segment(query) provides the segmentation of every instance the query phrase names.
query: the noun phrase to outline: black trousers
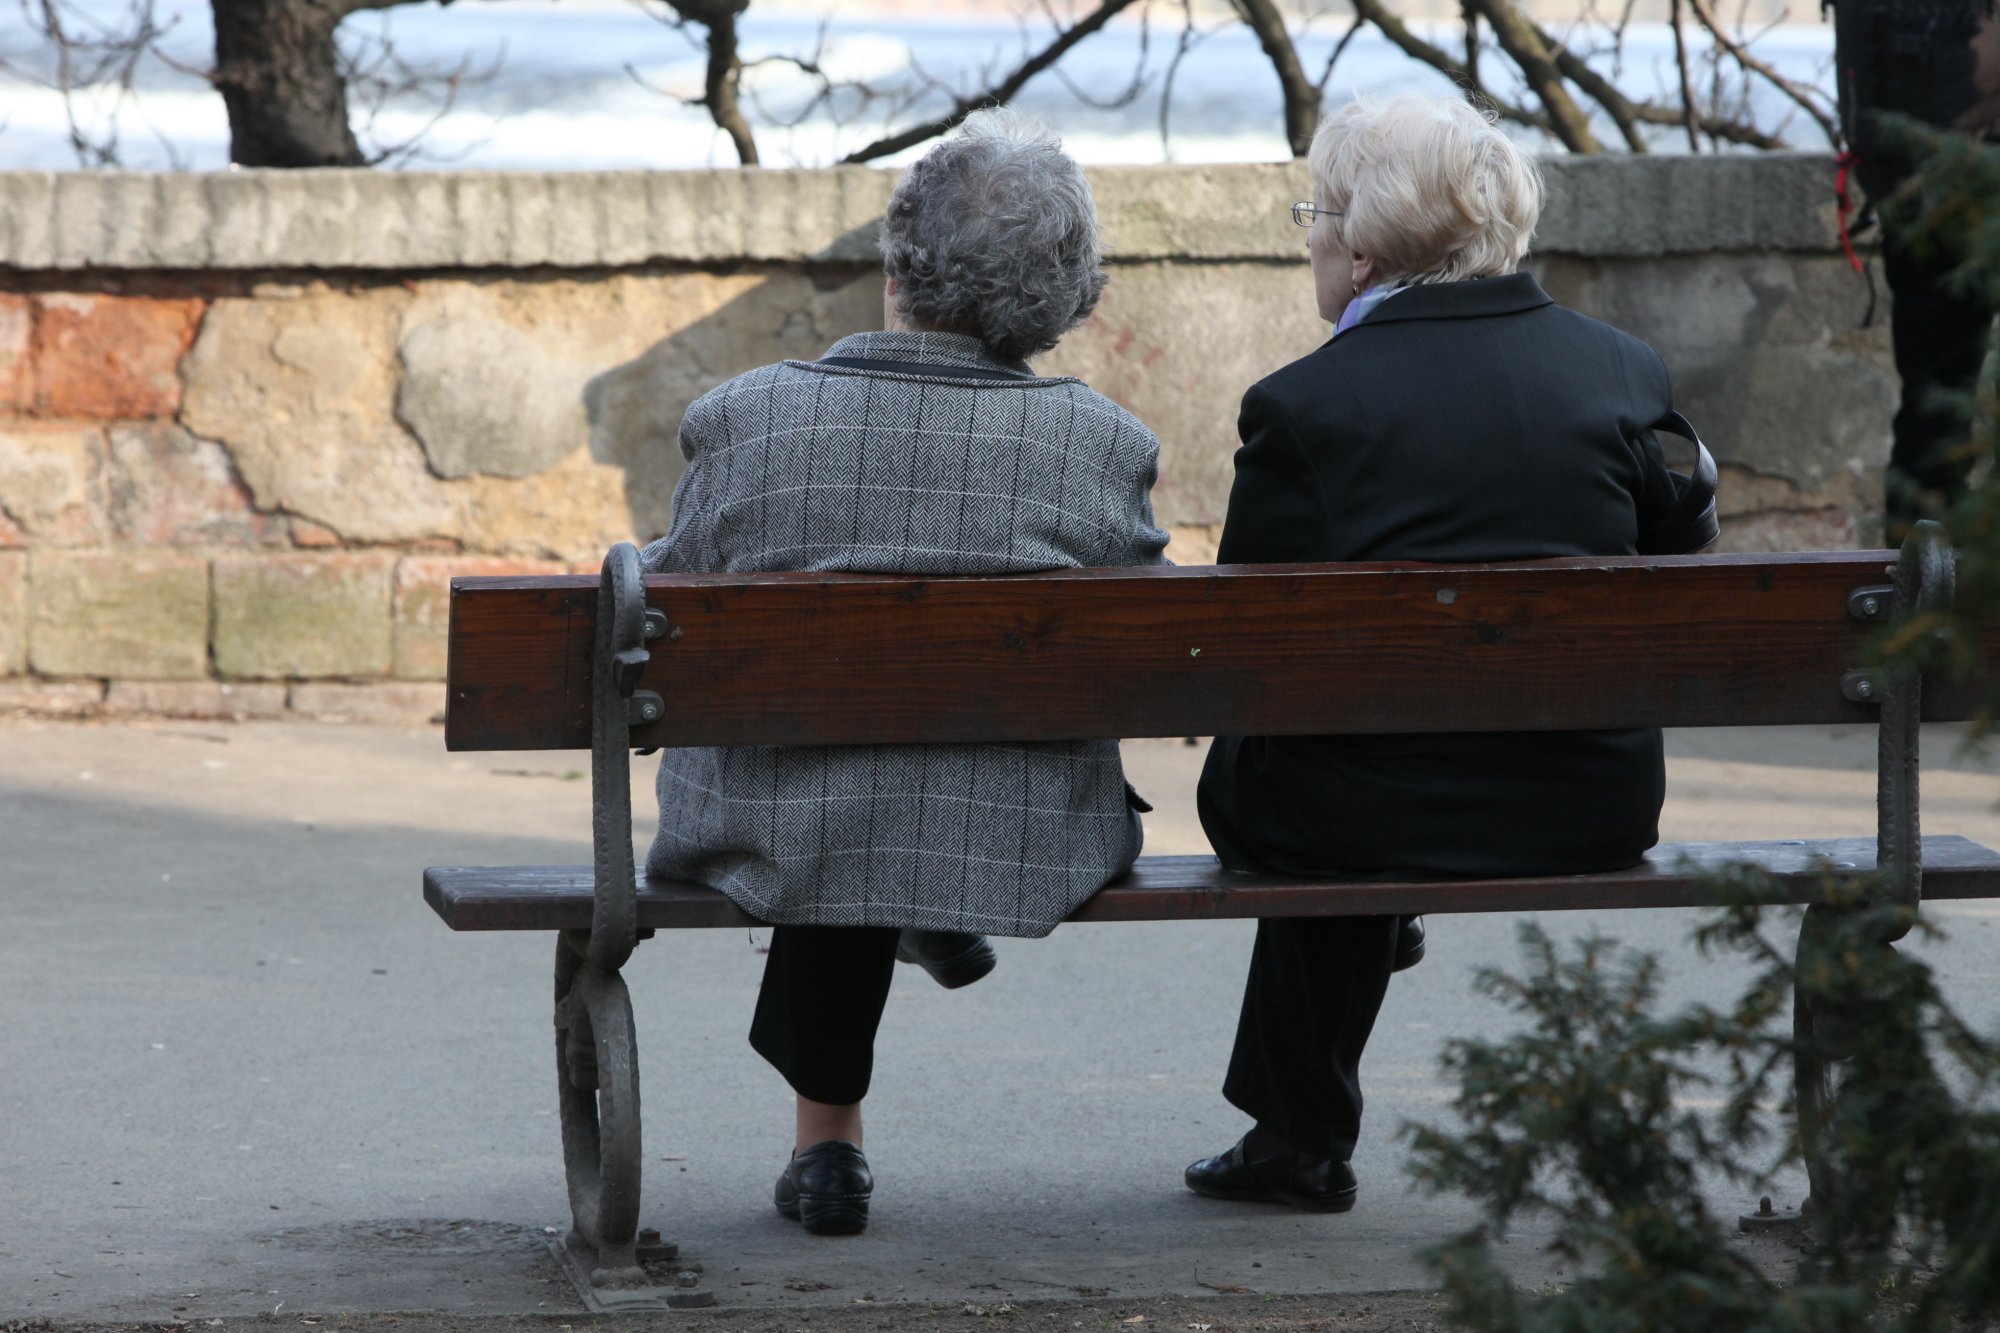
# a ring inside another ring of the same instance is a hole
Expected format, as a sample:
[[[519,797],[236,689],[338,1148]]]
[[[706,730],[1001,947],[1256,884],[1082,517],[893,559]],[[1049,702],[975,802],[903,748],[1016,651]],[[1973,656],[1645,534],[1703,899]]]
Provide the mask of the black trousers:
[[[1224,1093],[1231,1103],[1256,1119],[1261,1129],[1303,1153],[1343,1161],[1350,1159],[1358,1137],[1363,1103],[1358,1064],[1387,990],[1395,956],[1399,918],[1377,917],[1264,919],[1260,920]]]
[[[1886,540],[1896,546],[1916,519],[1934,516],[1962,496],[1972,460],[1966,446],[1969,434],[1963,407],[1934,401],[1940,393],[1965,394],[1973,389],[1988,344],[1992,313],[1981,301],[1967,299],[1949,290],[1944,279],[1955,261],[1950,256],[1920,253],[1893,231],[1887,234],[1883,254],[1885,274],[1892,294],[1892,338],[1902,397],[1893,424],[1893,447],[1885,483]]]
[[[870,1086],[876,1034],[892,981],[899,932],[896,928],[775,926],[750,1034],[751,1046],[773,1065],[799,1095],[820,1102],[844,1106],[862,1101]]]

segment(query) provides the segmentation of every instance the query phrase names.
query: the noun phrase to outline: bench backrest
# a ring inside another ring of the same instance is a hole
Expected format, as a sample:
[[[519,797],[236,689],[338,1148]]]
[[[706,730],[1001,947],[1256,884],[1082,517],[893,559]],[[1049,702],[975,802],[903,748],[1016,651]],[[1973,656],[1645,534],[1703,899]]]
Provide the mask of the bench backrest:
[[[1573,559],[1470,566],[1402,565],[1248,566],[1067,571],[1015,577],[937,578],[800,574],[647,577],[647,603],[667,617],[640,684],[665,698],[665,718],[632,732],[633,745],[821,744],[1253,734],[1526,730],[1876,721],[1875,709],[1842,695],[1843,675],[1867,662],[1869,638],[1881,628],[1849,613],[1850,593],[1886,583],[1894,552],[1866,552]],[[451,750],[589,748],[595,575],[453,580],[446,735]],[[1925,717],[1968,718],[1982,699],[1978,686],[1936,681],[1924,690]]]

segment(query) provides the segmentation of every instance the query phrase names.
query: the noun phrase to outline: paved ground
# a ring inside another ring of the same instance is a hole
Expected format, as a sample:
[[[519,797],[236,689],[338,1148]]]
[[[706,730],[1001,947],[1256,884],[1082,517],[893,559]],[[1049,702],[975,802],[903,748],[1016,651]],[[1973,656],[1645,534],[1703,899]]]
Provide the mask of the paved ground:
[[[180,1321],[419,1309],[441,1315],[578,1312],[576,1300],[540,1247],[565,1210],[553,1111],[546,938],[450,935],[419,901],[424,864],[577,861],[587,856],[588,788],[572,755],[448,756],[436,730],[283,725],[0,725],[0,1320]],[[1434,919],[1430,959],[1393,989],[1367,1069],[1371,1121],[1357,1159],[1363,1202],[1337,1219],[1214,1204],[1179,1188],[1182,1165],[1231,1141],[1243,1124],[1217,1095],[1250,931],[1245,924],[1067,927],[1047,942],[1001,942],[1001,970],[972,991],[944,994],[914,972],[900,978],[885,1025],[868,1141],[879,1175],[875,1225],[854,1241],[809,1240],[766,1202],[790,1132],[786,1089],[742,1044],[760,968],[756,936],[733,930],[644,944],[630,971],[644,1062],[647,1158],[645,1221],[676,1237],[730,1310],[750,1311],[882,1309],[896,1302],[924,1327],[935,1311],[1084,1297],[1094,1327],[1131,1302],[1207,1297],[1220,1288],[1319,1295],[1302,1308],[1343,1324],[1377,1293],[1423,1287],[1413,1250],[1470,1221],[1464,1204],[1406,1193],[1395,1127],[1439,1112],[1436,1050],[1446,1035],[1496,1030],[1496,1017],[1466,987],[1472,966],[1512,957],[1510,918]],[[1680,839],[1872,833],[1872,733],[1775,730],[1675,735],[1665,836]],[[2000,767],[1954,755],[1944,733],[1929,737],[1925,828],[2000,844]],[[1936,952],[1955,997],[1992,1027],[2000,1020],[2000,904],[1941,908],[1953,938]],[[1150,850],[1201,850],[1190,801],[1200,750],[1154,741],[1128,747],[1133,778],[1155,803]],[[1716,994],[1727,970],[1686,950],[1687,913],[1549,917],[1565,933],[1594,927],[1669,953],[1680,994]],[[1540,1283],[1561,1273],[1529,1233],[1512,1246],[1521,1279]]]

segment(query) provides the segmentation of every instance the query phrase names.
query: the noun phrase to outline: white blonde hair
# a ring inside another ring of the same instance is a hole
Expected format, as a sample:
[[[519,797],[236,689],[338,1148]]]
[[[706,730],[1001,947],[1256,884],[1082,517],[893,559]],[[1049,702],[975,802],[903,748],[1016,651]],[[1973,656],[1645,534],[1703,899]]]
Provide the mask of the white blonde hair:
[[[1526,253],[1542,206],[1542,181],[1537,163],[1495,126],[1493,118],[1456,97],[1407,94],[1388,99],[1356,99],[1327,116],[1317,129],[1307,160],[1325,207],[1345,214],[1331,221],[1341,247],[1374,259],[1381,279],[1404,282],[1447,282],[1511,273]]]

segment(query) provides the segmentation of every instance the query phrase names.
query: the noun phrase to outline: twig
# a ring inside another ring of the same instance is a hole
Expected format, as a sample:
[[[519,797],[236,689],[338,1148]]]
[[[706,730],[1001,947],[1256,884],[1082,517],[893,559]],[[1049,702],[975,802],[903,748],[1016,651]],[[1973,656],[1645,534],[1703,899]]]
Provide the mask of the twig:
[[[1314,86],[1319,92],[1323,104],[1325,92],[1339,60],[1350,44],[1365,25],[1366,20],[1357,12],[1350,26],[1331,51],[1319,79]],[[1468,51],[1472,51],[1472,38],[1468,38]],[[1468,61],[1468,69],[1473,66]]]

